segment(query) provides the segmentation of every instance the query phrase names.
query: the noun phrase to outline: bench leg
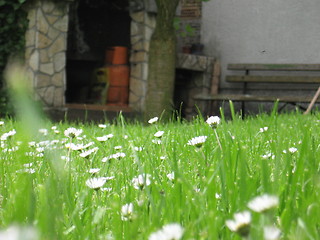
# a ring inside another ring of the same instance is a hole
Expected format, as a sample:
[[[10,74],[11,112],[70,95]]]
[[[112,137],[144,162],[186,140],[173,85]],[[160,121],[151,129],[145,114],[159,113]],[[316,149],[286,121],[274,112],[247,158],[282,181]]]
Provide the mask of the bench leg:
[[[245,114],[245,103],[243,100],[241,103],[241,115],[244,116]]]
[[[278,112],[281,112],[285,107],[286,106],[289,104],[299,107],[299,109],[304,110],[305,112],[306,108],[294,102],[286,102],[279,108]]]

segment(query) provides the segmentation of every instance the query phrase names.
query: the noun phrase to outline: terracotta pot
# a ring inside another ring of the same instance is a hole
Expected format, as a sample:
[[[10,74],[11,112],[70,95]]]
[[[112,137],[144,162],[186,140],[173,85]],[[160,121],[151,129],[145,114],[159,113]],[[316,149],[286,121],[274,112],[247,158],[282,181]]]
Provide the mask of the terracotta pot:
[[[106,53],[106,58],[105,60],[106,64],[113,64],[111,65],[118,64],[120,65],[127,64],[128,58],[128,51],[127,47],[117,46],[113,46],[115,47],[111,47],[107,48]]]
[[[107,66],[108,71],[108,75],[109,85],[107,92],[107,105],[110,105],[123,106],[128,104],[129,92],[129,67],[126,65],[109,65],[111,66]]]

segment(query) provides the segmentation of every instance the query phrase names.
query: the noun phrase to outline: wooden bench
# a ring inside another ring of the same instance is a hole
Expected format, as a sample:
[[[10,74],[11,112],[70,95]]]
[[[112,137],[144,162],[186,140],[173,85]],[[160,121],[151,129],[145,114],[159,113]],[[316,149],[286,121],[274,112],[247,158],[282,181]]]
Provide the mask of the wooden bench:
[[[242,114],[245,110],[244,102],[275,102],[277,101],[285,103],[280,110],[288,104],[292,104],[298,106],[299,108],[306,109],[298,103],[310,103],[317,89],[320,85],[320,64],[229,64],[226,68],[230,71],[238,73],[241,70],[240,74],[234,75],[226,75],[226,82],[231,83],[238,86],[240,83],[240,89],[241,93],[233,94],[220,94],[217,90],[219,87],[216,78],[213,79],[211,88],[216,89],[209,94],[200,94],[195,96],[194,99],[198,101],[207,101],[209,104],[208,114],[211,114],[211,109],[212,103],[219,101],[228,101],[241,102]],[[249,87],[254,86],[260,90],[268,89],[266,90],[272,91],[272,94],[259,94],[253,93],[255,90]],[[289,90],[298,90],[302,89],[308,90],[308,95],[289,94]],[[318,72],[319,74],[316,75],[309,72]],[[277,92],[272,90],[278,90],[281,89],[281,92],[275,93]],[[320,102],[319,98],[316,102]]]

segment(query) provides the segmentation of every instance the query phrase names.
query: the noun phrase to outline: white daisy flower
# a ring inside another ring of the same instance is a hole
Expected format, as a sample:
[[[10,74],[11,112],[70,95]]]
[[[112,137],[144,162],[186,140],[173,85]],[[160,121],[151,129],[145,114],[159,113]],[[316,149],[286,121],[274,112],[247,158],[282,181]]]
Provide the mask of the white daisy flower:
[[[122,148],[122,146],[115,146],[114,149],[117,150],[121,150]]]
[[[261,156],[263,159],[271,159],[269,158],[274,159],[275,157],[275,155],[270,152],[267,153]]]
[[[153,143],[157,145],[163,144],[161,143],[163,142],[159,139],[152,139],[152,143]]]
[[[268,129],[268,127],[263,127],[259,129],[259,132],[262,133],[267,131]]]
[[[277,207],[279,203],[279,200],[277,196],[265,194],[252,199],[248,204],[248,206],[252,211],[257,212],[259,213],[264,212],[270,209]]]
[[[132,219],[133,215],[133,213],[134,207],[132,203],[128,203],[130,204],[126,204],[121,207],[121,218],[123,221],[127,221]]]
[[[151,175],[149,174],[140,174],[139,176],[135,177],[132,179],[132,183],[134,188],[140,190],[144,189],[145,186],[149,186],[151,183]]]
[[[0,121],[0,126],[4,125],[5,122],[4,121]]]
[[[48,130],[43,128],[44,129],[40,129],[37,131],[45,136],[48,134]]]
[[[96,152],[100,149],[98,147],[94,147],[96,148],[93,148],[89,150],[85,151],[79,154],[81,155],[78,156],[85,158],[89,157],[91,154]]]
[[[264,234],[264,239],[267,240],[276,240],[280,239],[281,233],[280,229],[276,228],[278,227],[272,226],[265,226],[263,230]]]
[[[101,142],[107,141],[108,140],[113,137],[115,136],[112,134],[107,134],[109,135],[105,135],[101,137],[96,137],[97,140]]]
[[[181,239],[184,233],[184,229],[180,224],[176,223],[172,223],[165,225],[159,230],[153,233],[149,236],[148,240],[177,240]]]
[[[2,141],[6,140],[12,136],[16,134],[16,130],[14,129],[8,132],[3,134],[0,138],[0,140],[4,140]]]
[[[107,125],[105,124],[99,124],[98,127],[103,129],[107,127]]]
[[[294,147],[290,147],[288,150],[289,152],[293,154],[294,153],[298,151],[298,149]]]
[[[143,147],[134,147],[134,150],[138,152],[139,152],[143,151]]]
[[[164,132],[165,131],[159,131],[155,133],[154,136],[154,137],[161,138],[163,136]]]
[[[108,192],[110,192],[114,189],[110,188],[100,188],[101,191]]]
[[[221,199],[221,194],[217,193],[215,193],[215,198],[217,199]]]
[[[148,121],[149,124],[152,124],[157,122],[158,121],[158,117],[153,117],[155,118],[152,118],[149,120]]]
[[[70,162],[71,159],[69,157],[65,156],[61,156],[61,160],[68,162]]]
[[[25,169],[20,169],[15,172],[17,173],[25,173],[34,174],[36,172],[34,168],[23,168]]]
[[[86,185],[90,188],[96,190],[100,189],[107,181],[112,179],[115,177],[99,177],[97,178],[91,178],[87,180],[86,181]]]
[[[167,174],[167,178],[171,181],[174,181],[175,177],[175,173],[173,172]]]
[[[251,219],[251,215],[249,211],[242,211],[244,212],[235,213],[234,215],[234,219],[226,221],[226,226],[233,232],[235,232],[241,235],[242,236],[246,236],[249,234],[250,228]]]
[[[88,170],[88,173],[94,174],[99,172],[100,170],[100,168],[92,168]]]
[[[82,135],[83,130],[81,129],[77,129],[73,127],[70,127],[64,131],[64,135],[67,137],[72,138],[78,137],[81,133]]]
[[[199,148],[203,145],[207,138],[207,136],[197,136],[199,137],[195,137],[190,140],[189,140],[187,144],[193,146],[199,147]]]
[[[207,124],[212,127],[215,128],[220,124],[221,120],[218,116],[210,116],[206,121]]]
[[[0,239],[11,240],[22,240],[20,239],[27,240],[35,240],[39,239],[39,234],[36,228],[30,227],[13,225],[8,228],[0,231]]]
[[[104,162],[111,161],[109,160],[116,159],[118,160],[126,156],[126,154],[122,152],[118,152],[118,153],[113,154],[107,157],[105,157],[100,161]]]

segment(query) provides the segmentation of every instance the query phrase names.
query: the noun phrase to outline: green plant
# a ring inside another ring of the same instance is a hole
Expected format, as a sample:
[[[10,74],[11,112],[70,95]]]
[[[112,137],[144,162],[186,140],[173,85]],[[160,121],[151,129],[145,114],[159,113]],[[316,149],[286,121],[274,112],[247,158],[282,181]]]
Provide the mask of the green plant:
[[[22,59],[25,47],[25,33],[28,25],[27,14],[24,8],[25,0],[0,0],[0,65],[0,110],[2,114],[10,113],[10,109],[8,106],[8,101],[7,92],[5,87],[3,73],[9,58],[11,57],[20,58]]]

